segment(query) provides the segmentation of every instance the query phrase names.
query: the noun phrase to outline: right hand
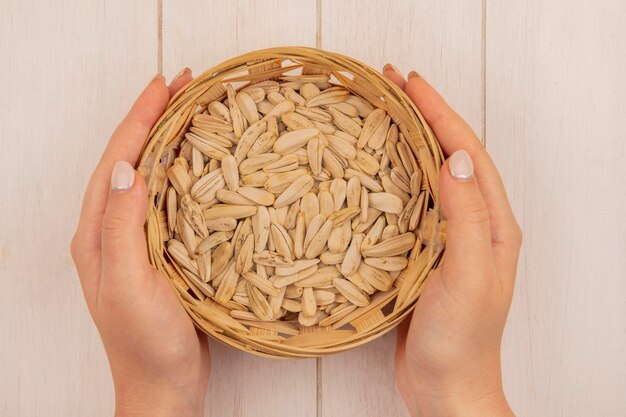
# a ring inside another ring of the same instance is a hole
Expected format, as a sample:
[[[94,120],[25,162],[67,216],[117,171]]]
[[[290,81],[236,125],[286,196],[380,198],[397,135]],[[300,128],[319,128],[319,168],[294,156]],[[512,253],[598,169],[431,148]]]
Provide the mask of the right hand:
[[[522,235],[509,204],[500,175],[485,149],[469,126],[424,79],[414,72],[410,72],[408,82],[389,64],[384,70],[384,74],[402,88],[416,105],[432,129],[448,159],[441,168],[439,180],[441,210],[448,222],[446,247],[444,261],[428,280],[412,315],[398,330],[396,361],[396,381],[412,416],[513,416],[503,391],[500,362],[500,348],[503,331],[511,302]]]

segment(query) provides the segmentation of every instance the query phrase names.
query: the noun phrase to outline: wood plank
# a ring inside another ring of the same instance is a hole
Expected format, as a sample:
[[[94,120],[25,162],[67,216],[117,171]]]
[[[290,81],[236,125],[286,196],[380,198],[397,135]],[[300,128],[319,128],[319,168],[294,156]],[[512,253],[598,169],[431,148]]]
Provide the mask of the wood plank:
[[[436,86],[448,100],[469,122],[480,135],[483,121],[482,101],[483,93],[482,78],[481,43],[482,11],[480,2],[428,1],[412,2],[364,2],[354,0],[342,2],[322,1],[321,47],[350,55],[376,68],[381,68],[387,62],[391,62],[406,74],[410,70],[414,69]],[[321,408],[323,417],[336,417],[349,415],[372,416],[388,415],[397,416],[409,415],[394,383],[395,331],[379,340],[347,353],[322,359],[322,379]]]
[[[77,222],[83,192],[89,177],[112,131],[144,85],[157,70],[156,49],[157,43],[156,6],[154,1],[118,2],[91,2],[61,0],[36,2],[4,1],[0,15],[0,77],[4,81],[0,104],[0,164],[3,173],[0,184],[4,197],[0,201],[0,273],[3,285],[0,300],[0,414],[10,416],[58,416],[113,415],[113,390],[108,363],[100,339],[87,310],[69,252],[69,243]]]
[[[506,333],[503,354],[505,385],[516,415],[583,417],[615,415],[616,411],[626,409],[624,356],[626,352],[626,305],[623,300],[626,289],[626,259],[623,255],[626,244],[626,196],[624,189],[626,150],[624,135],[626,128],[625,110],[626,36],[626,9],[622,0],[606,1],[591,7],[585,2],[563,0],[547,2],[532,0],[528,2],[489,1],[487,7],[487,140],[489,150],[500,169],[514,208],[525,234],[515,297]]]
[[[235,55],[258,49],[284,45],[292,45],[315,46],[316,28],[316,11],[315,0],[275,0],[259,2],[252,0],[240,0],[236,1],[220,0],[205,1],[197,0],[176,1],[163,0],[163,66],[165,74],[176,74],[181,67],[189,66],[197,76],[203,71]]]
[[[163,0],[163,67],[166,74],[171,76],[184,66],[190,66],[196,75],[226,59],[251,50],[282,45],[299,45],[316,46],[315,0],[289,0],[256,2],[251,0],[233,2],[226,0],[208,2],[197,0],[188,0],[183,7],[179,1]],[[316,381],[317,373],[315,360],[279,361],[260,358],[226,347],[218,343],[212,343],[212,375],[206,401],[206,414],[212,416],[304,416],[311,417],[316,415]]]
[[[349,0],[340,2],[322,1],[321,48],[350,55],[379,70],[389,61],[405,74],[414,69],[437,88],[446,99],[468,122],[480,136],[483,129],[483,112],[482,99],[483,95],[482,48],[482,10],[480,2],[470,1],[464,2],[448,0],[443,1],[427,0],[407,2]]]

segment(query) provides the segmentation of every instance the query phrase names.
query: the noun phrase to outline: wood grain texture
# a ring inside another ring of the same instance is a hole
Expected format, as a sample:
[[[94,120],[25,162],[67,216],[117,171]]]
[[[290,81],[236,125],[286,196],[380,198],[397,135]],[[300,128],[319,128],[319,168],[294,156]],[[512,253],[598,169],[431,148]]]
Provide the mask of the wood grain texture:
[[[189,65],[197,75],[224,60],[248,51],[272,46],[293,44],[315,46],[316,31],[315,18],[315,1],[286,0],[276,1],[215,1],[208,3],[198,0],[187,0],[184,5],[177,1],[165,0],[163,6],[163,67],[167,75],[174,74],[182,67]],[[315,359],[295,361],[280,361],[263,359],[228,348],[212,342],[212,375],[206,401],[206,413],[211,416],[303,416],[312,417],[316,415],[317,372]],[[194,10],[193,16],[180,10]]]
[[[340,2],[323,0],[321,14],[321,48],[350,55],[379,70],[387,63],[391,63],[406,75],[411,70],[415,70],[428,80],[469,123],[480,136],[482,132],[483,119],[482,24],[482,9],[480,1],[436,0],[404,1],[372,0],[365,1],[353,0]]]
[[[480,2],[436,1],[402,2],[353,0],[342,2],[322,1],[321,48],[352,55],[378,70],[389,61],[406,74],[410,70],[415,69],[438,88],[446,98],[468,121],[480,135],[483,125],[482,102],[483,93],[482,78],[482,10]],[[405,405],[395,386],[394,379],[395,331],[381,339],[344,354],[322,359],[322,375],[321,408],[323,417],[337,417],[350,415],[369,416],[408,416]]]
[[[238,54],[257,49],[285,45],[315,46],[316,32],[316,11],[315,0],[267,0],[263,1],[245,0],[214,0],[210,1],[194,0],[175,1],[171,0],[163,0],[163,66],[165,74],[175,74],[182,67],[189,66],[197,75],[217,64]]]
[[[0,294],[0,415],[34,417],[104,415],[113,415],[113,392],[108,363],[100,339],[88,313],[69,253],[69,243],[76,225],[83,192],[89,177],[112,131],[144,84],[156,73],[156,21],[144,19],[146,15],[156,15],[155,2],[88,2],[64,0],[60,1],[3,1],[0,14],[0,77],[3,81],[3,91],[0,97],[0,161],[2,198],[0,202],[0,273],[3,289]]]
[[[559,417],[608,416],[626,416],[626,304],[623,299],[626,292],[626,221],[625,165],[626,91],[623,76],[626,72],[626,8],[623,1],[602,1],[591,7],[586,2],[565,0],[546,2],[532,0],[528,2],[489,1],[487,7],[487,146],[500,169],[514,208],[525,234],[515,297],[505,337],[503,357],[505,384],[511,403],[518,415]]]
[[[286,44],[313,45],[351,55],[379,69],[388,60],[405,72],[414,68],[435,85],[481,136],[485,120],[488,148],[500,170],[525,235],[516,292],[505,336],[503,360],[506,391],[517,414],[542,417],[625,416],[626,358],[626,247],[625,142],[626,55],[626,7],[621,0],[605,0],[593,5],[579,1],[486,1],[486,39],[482,38],[482,5],[477,1],[421,1],[241,0],[162,0],[162,66],[169,79],[185,64],[197,73],[233,55],[253,49]],[[110,2],[6,0],[0,9],[0,76],[5,82],[0,104],[0,283],[0,415],[21,417],[113,415],[113,391],[104,350],[87,311],[68,250],[86,184],[110,134],[144,84],[158,70],[158,1]],[[269,361],[213,343],[213,372],[207,399],[206,416],[406,416],[406,411],[393,383],[394,337],[393,333],[354,351],[321,360],[320,397],[316,399],[316,361]],[[483,83],[482,41],[486,41],[486,87]],[[317,5],[321,6],[318,32]]]

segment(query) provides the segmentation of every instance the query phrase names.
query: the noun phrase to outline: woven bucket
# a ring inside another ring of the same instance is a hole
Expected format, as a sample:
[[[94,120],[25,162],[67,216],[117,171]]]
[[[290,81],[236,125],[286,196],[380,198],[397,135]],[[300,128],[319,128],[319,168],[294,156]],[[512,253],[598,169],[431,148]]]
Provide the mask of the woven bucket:
[[[441,150],[431,130],[416,107],[401,89],[370,67],[350,57],[318,49],[301,47],[279,47],[246,53],[222,63],[203,73],[180,90],[171,100],[165,112],[150,133],[143,150],[138,169],[146,177],[149,193],[149,207],[146,228],[149,257],[152,265],[169,279],[180,301],[198,328],[222,342],[241,350],[262,356],[276,358],[317,357],[348,350],[381,336],[392,329],[412,311],[425,281],[443,257],[445,241],[445,221],[440,220],[438,198],[438,177],[443,158]],[[205,110],[210,103],[226,96],[226,82],[238,89],[266,80],[281,80],[282,76],[295,74],[316,75],[330,75],[330,83],[342,86],[388,113],[415,157],[422,172],[421,199],[419,227],[415,230],[416,244],[407,255],[409,262],[389,291],[374,293],[368,306],[357,308],[331,326],[300,326],[297,321],[259,321],[235,319],[228,308],[214,301],[198,278],[177,264],[169,253],[166,244],[170,236],[165,200],[169,182],[166,172],[179,152],[194,115]]]

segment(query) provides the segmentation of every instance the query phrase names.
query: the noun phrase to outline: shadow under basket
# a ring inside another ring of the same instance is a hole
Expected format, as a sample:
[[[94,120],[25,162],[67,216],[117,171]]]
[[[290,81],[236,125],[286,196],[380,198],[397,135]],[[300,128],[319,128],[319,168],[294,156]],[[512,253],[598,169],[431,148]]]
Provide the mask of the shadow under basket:
[[[169,279],[180,301],[197,327],[221,342],[241,350],[265,357],[278,358],[317,357],[348,350],[381,336],[392,329],[411,313],[427,278],[442,260],[445,246],[445,220],[440,219],[438,178],[443,158],[438,142],[419,111],[401,89],[374,69],[350,57],[318,49],[301,47],[278,47],[243,54],[220,64],[202,74],[181,89],[170,101],[164,114],[152,129],[142,151],[138,169],[147,180],[149,199],[146,233],[150,262]],[[210,103],[224,100],[227,93],[226,85],[230,84],[237,90],[268,80],[288,82],[301,75],[325,75],[332,86],[342,86],[377,108],[384,110],[398,127],[399,135],[412,153],[422,174],[419,201],[414,210],[419,210],[418,226],[414,231],[416,244],[406,254],[409,263],[398,275],[389,291],[377,291],[371,296],[369,305],[352,309],[330,325],[301,326],[297,320],[266,321],[246,319],[215,301],[215,289],[201,279],[197,273],[179,265],[168,251],[167,241],[173,236],[168,221],[166,197],[170,183],[167,172],[180,152],[194,115],[205,111]]]

